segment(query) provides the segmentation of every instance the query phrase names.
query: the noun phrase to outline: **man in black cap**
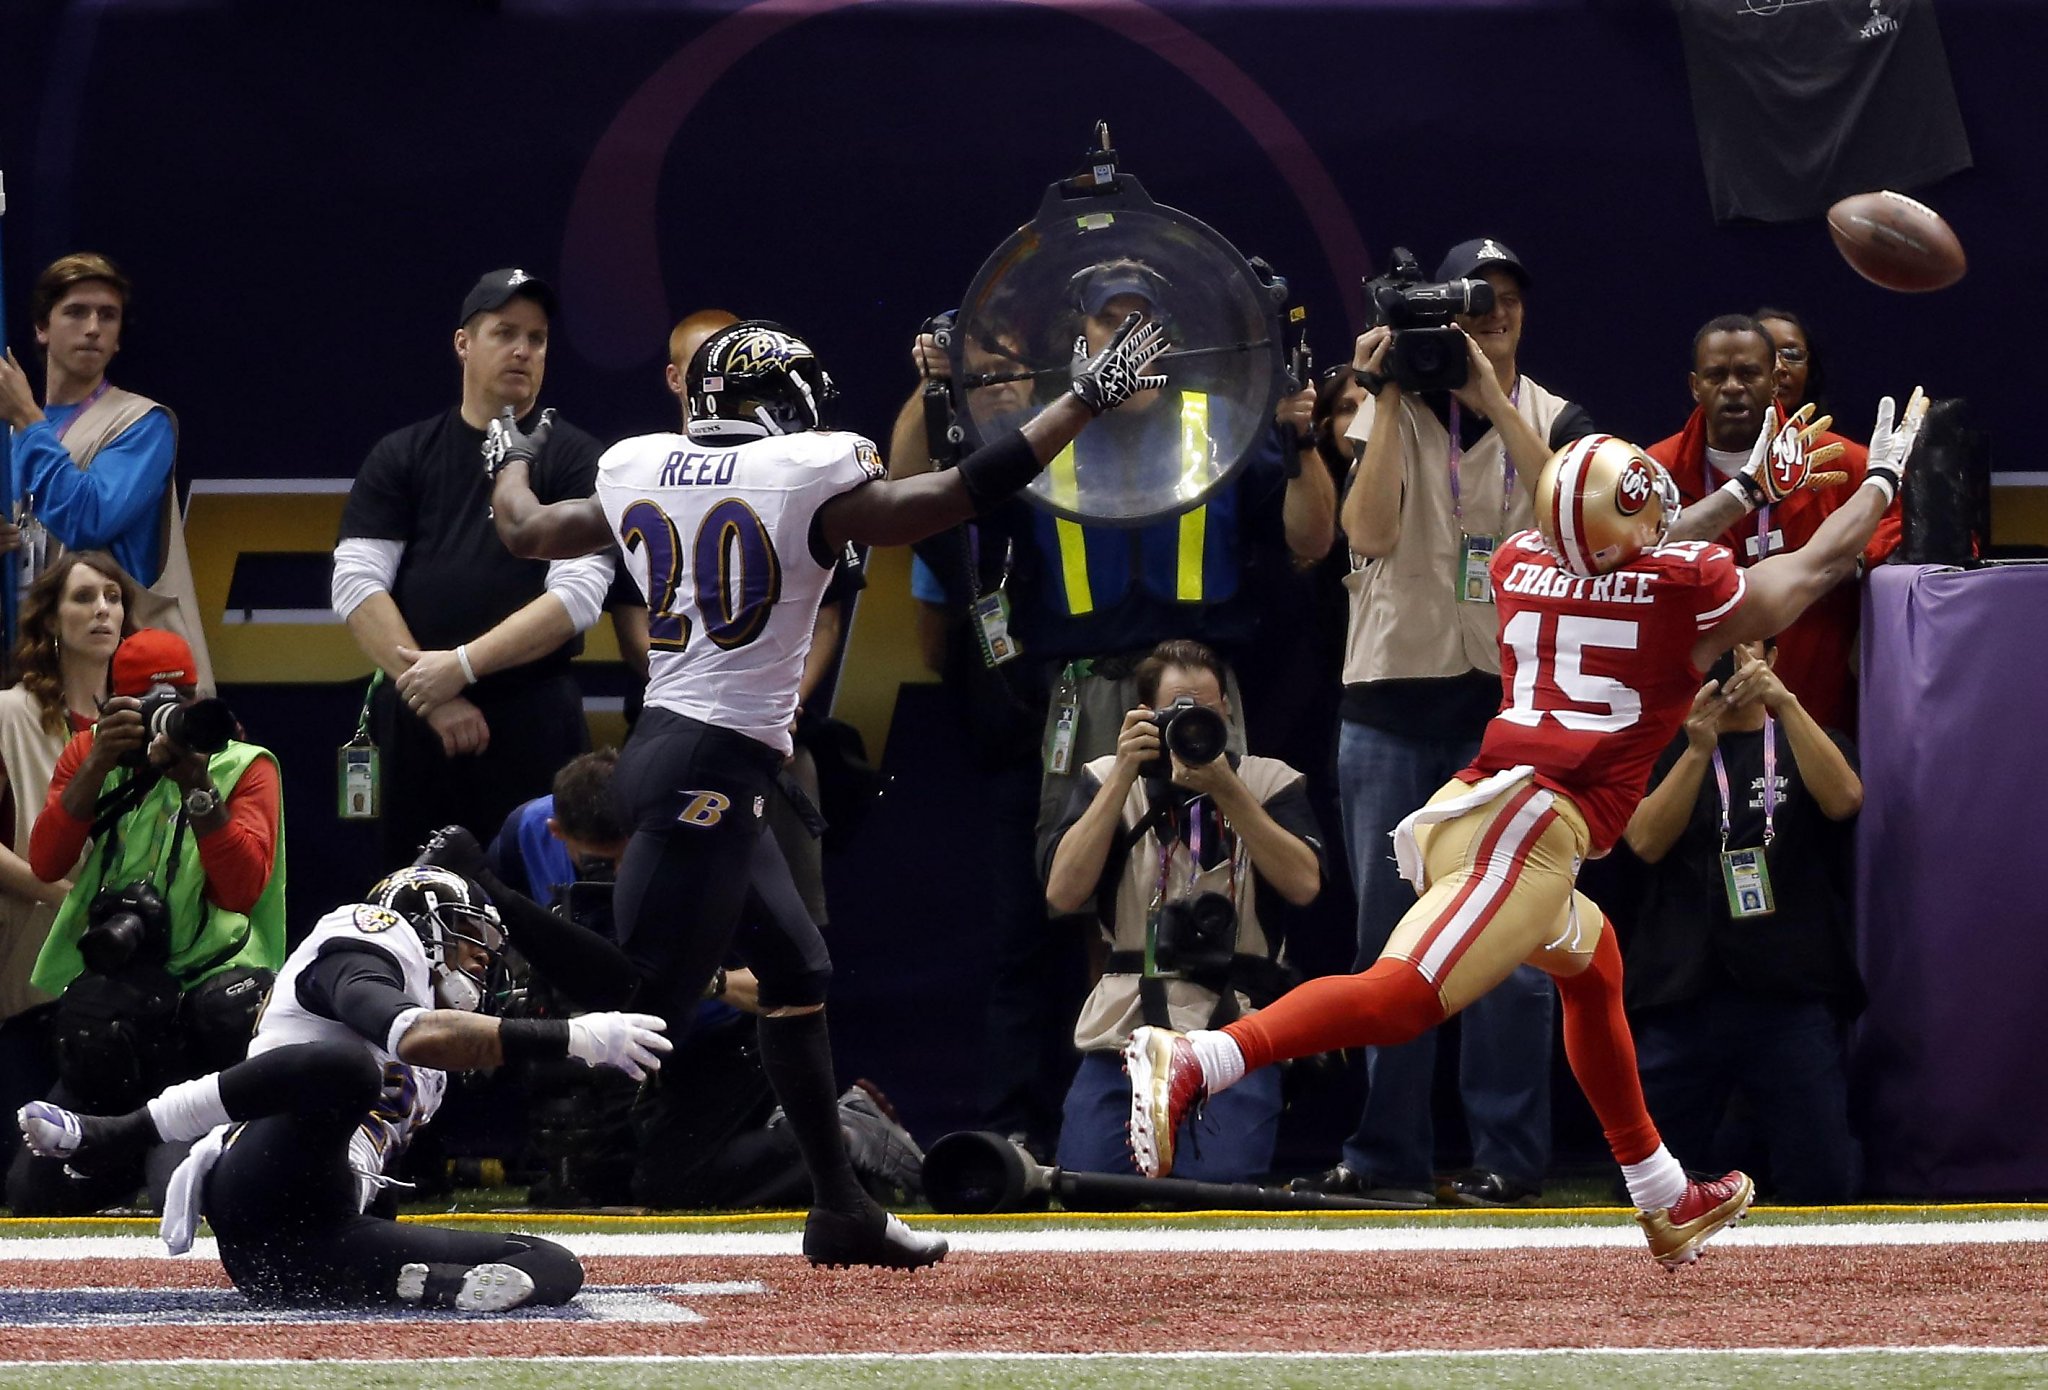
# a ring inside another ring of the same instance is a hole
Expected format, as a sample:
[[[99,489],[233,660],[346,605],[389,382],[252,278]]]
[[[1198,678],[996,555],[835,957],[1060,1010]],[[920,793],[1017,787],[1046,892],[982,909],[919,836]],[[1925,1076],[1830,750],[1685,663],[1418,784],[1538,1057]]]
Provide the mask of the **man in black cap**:
[[[492,526],[487,476],[480,453],[486,426],[504,410],[532,420],[542,387],[556,298],[550,286],[521,268],[506,268],[482,276],[464,299],[452,344],[463,374],[460,405],[386,436],[374,446],[352,485],[336,549],[331,601],[365,654],[387,678],[374,683],[370,704],[371,728],[381,753],[382,867],[408,864],[431,830],[446,823],[493,828],[522,802],[546,793],[555,771],[589,745],[579,690],[568,669],[584,630],[595,621],[616,570],[608,554],[555,563],[514,558]],[[533,472],[535,490],[550,500],[590,495],[601,444],[559,419]]]
[[[1534,480],[1553,449],[1594,429],[1585,411],[1519,372],[1527,271],[1507,245],[1485,237],[1454,246],[1437,270],[1437,279],[1483,278],[1495,291],[1492,311],[1457,318],[1468,340],[1469,379],[1455,391],[1411,392],[1380,375],[1393,334],[1381,326],[1358,338],[1351,363],[1369,392],[1347,434],[1359,456],[1339,513],[1351,560],[1338,760],[1340,809],[1358,902],[1357,969],[1374,962],[1414,897],[1388,853],[1389,832],[1470,760],[1502,698],[1497,614],[1487,568],[1495,545],[1533,524]],[[1474,1168],[1437,1184],[1431,1106],[1435,1032],[1396,1048],[1369,1048],[1365,1112],[1336,1165],[1306,1185],[1416,1207],[1439,1197],[1463,1205],[1504,1205],[1537,1196],[1549,1158],[1549,1078],[1554,988],[1540,972],[1525,967],[1462,1016],[1460,1088],[1473,1141]]]

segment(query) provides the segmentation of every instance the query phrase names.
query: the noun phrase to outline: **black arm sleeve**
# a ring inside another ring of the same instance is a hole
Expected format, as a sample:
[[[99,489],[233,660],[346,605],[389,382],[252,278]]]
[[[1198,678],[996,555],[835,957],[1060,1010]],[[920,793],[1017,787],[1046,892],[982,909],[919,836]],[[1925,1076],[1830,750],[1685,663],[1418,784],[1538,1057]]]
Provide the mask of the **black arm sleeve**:
[[[637,973],[620,948],[606,939],[547,910],[486,870],[476,876],[500,914],[509,940],[543,978],[583,1009],[619,1009],[630,1003],[640,983]]]
[[[387,1043],[392,1024],[401,1013],[420,1006],[405,993],[401,969],[395,960],[382,951],[362,943],[330,942],[311,965],[300,973],[295,986],[298,1002],[312,1013],[340,1022],[381,1048]]]

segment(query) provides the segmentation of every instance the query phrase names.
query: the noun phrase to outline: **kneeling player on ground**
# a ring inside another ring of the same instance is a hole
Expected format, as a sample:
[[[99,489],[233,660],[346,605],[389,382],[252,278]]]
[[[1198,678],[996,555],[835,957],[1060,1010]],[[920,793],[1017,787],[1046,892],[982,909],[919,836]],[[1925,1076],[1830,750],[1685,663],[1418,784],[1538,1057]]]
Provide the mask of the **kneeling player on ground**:
[[[1744,1173],[1693,1182],[1663,1145],[1644,1103],[1621,997],[1621,956],[1603,912],[1574,886],[1583,859],[1608,852],[1643,796],[1649,771],[1688,713],[1706,667],[1735,644],[1776,633],[1849,574],[1896,491],[1926,405],[1917,390],[1897,431],[1888,397],[1880,409],[1865,482],[1805,546],[1740,571],[1720,544],[1666,542],[1678,509],[1676,490],[1662,468],[1630,443],[1598,434],[1571,443],[1547,461],[1535,493],[1538,528],[1508,539],[1491,564],[1501,624],[1503,706],[1488,727],[1478,759],[1395,831],[1396,859],[1421,895],[1370,970],[1309,981],[1255,1016],[1214,1031],[1137,1030],[1124,1053],[1133,1088],[1131,1136],[1139,1169],[1154,1177],[1172,1170],[1176,1135],[1189,1109],[1261,1065],[1339,1048],[1400,1045],[1457,1012],[1527,960],[1558,978],[1568,1059],[1620,1164],[1654,1257],[1669,1269],[1693,1261],[1706,1240],[1746,1212],[1754,1187]]]
[[[379,883],[365,902],[330,912],[286,961],[260,1019],[245,1062],[169,1088],[142,1108],[117,1118],[77,1115],[43,1101],[24,1106],[17,1117],[30,1149],[46,1157],[82,1160],[114,1149],[182,1138],[199,1140],[170,1183],[162,1228],[174,1254],[188,1250],[200,1215],[211,1223],[228,1277],[253,1301],[287,1305],[409,1302],[479,1312],[567,1302],[582,1287],[582,1267],[567,1249],[537,1237],[405,1225],[367,1211],[415,1130],[430,1120],[442,1097],[447,1071],[489,1067],[520,1056],[570,1056],[642,1077],[670,1048],[661,1020],[638,1014],[596,1013],[569,1020],[502,1020],[480,1015],[501,937],[497,915],[475,883],[443,868],[403,869]]]

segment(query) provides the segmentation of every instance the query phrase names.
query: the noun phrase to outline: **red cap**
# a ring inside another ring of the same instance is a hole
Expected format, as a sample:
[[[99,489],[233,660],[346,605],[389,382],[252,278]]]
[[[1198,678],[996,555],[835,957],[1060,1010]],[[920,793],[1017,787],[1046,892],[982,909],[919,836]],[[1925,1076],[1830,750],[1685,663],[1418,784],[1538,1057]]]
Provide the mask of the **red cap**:
[[[140,629],[120,642],[112,661],[112,690],[115,695],[142,696],[161,683],[190,689],[197,684],[196,664],[188,643],[176,633],[159,629]]]

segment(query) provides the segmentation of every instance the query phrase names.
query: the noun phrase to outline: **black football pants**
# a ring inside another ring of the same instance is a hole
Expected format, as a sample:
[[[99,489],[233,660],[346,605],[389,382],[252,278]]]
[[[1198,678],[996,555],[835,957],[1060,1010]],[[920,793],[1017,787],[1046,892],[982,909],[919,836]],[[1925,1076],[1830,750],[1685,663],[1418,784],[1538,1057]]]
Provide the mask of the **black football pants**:
[[[349,1141],[382,1089],[381,1072],[364,1048],[345,1043],[314,1043],[273,1050],[223,1073],[224,1093],[234,1072],[262,1066],[285,1109],[245,1121],[207,1180],[203,1209],[217,1237],[220,1259],[235,1287],[255,1302],[276,1305],[360,1305],[393,1302],[399,1272],[409,1263],[467,1266],[493,1262],[519,1267],[535,1281],[533,1304],[562,1304],[578,1293],[584,1276],[579,1261],[564,1247],[533,1236],[435,1228],[365,1214],[357,1208],[358,1179],[347,1163]]]

